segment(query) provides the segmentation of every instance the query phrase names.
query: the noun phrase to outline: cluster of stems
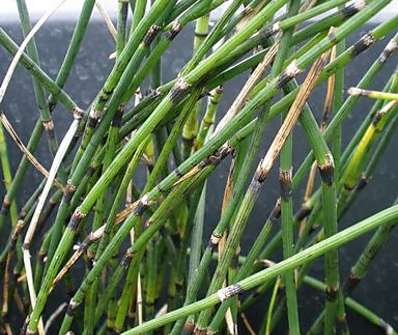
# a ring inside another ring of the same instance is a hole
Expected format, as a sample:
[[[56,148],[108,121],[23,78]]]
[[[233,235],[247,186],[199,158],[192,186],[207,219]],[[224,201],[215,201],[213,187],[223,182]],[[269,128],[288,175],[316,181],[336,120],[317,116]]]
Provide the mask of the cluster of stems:
[[[247,329],[247,333],[271,334],[286,311],[289,334],[350,334],[350,324],[346,316],[346,306],[389,334],[396,334],[392,325],[349,296],[370,270],[370,265],[398,222],[398,205],[394,204],[344,229],[339,224],[370,180],[398,125],[398,68],[390,64],[398,47],[398,14],[379,23],[350,44],[351,34],[365,27],[392,0],[230,0],[225,7],[223,0],[120,0],[115,2],[116,26],[96,0],[84,0],[71,36],[55,80],[43,69],[34,35],[48,17],[33,26],[25,0],[16,0],[24,41],[21,46],[0,26],[0,47],[31,74],[35,103],[36,122],[26,145],[12,125],[12,116],[3,99],[12,76],[3,79],[0,104],[0,155],[3,197],[0,212],[0,271],[1,295],[0,332],[8,334],[109,334],[238,334],[238,329]],[[79,106],[64,88],[74,67],[89,24],[95,7],[102,12],[115,47],[112,69],[88,106]],[[384,42],[381,54],[345,94],[346,70],[356,58],[366,57],[366,50]],[[342,272],[339,248],[372,230],[376,230],[347,275]],[[324,309],[313,319],[301,311],[299,293],[303,283],[324,294]],[[176,76],[167,81],[163,75],[169,62],[168,50],[191,47],[192,53]],[[373,104],[357,129],[351,129],[348,144],[343,130],[359,101],[367,99]],[[299,123],[310,148],[296,170],[294,153],[304,150],[296,145],[294,130]],[[66,134],[55,133],[53,113],[66,112],[72,117]],[[37,170],[42,179],[25,200],[28,169]],[[51,166],[42,166],[36,157],[44,133]],[[323,257],[323,278],[317,279],[308,275],[316,258]],[[271,191],[267,184],[279,160],[279,192]],[[256,330],[246,312],[250,308],[265,310],[258,313],[260,327]],[[324,102],[315,108],[308,103],[315,89],[321,92]],[[389,73],[387,82],[380,88],[372,86],[382,69]],[[23,155],[14,171],[10,165],[11,155],[19,150]],[[238,94],[229,101],[230,80],[240,85]],[[257,201],[262,192],[273,209],[269,213],[263,209],[270,206]],[[176,37],[182,32],[192,39],[183,45]],[[258,300],[270,299],[265,308],[252,305]],[[304,330],[302,319],[309,317],[313,325]],[[225,187],[221,176],[227,167]],[[263,137],[272,139],[266,148]],[[54,306],[53,296],[61,297]]]

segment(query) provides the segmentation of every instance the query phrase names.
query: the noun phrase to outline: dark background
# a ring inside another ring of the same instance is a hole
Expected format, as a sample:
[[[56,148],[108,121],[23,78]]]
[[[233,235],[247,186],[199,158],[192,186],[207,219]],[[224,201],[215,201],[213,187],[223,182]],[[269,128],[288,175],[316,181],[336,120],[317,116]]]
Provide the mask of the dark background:
[[[102,22],[94,21],[89,26],[88,31],[65,89],[81,107],[87,107],[103,83],[113,64],[107,57],[114,51],[114,43]],[[394,231],[390,239],[371,267],[368,275],[356,290],[353,297],[382,317],[394,326],[398,328],[398,261],[397,254],[398,232]],[[339,223],[339,227],[343,228],[391,205],[397,196],[397,156],[396,146],[397,136],[394,136],[370,184],[357,200],[349,212]],[[38,115],[35,103],[30,74],[21,67],[17,69],[1,108],[6,114],[26,144]],[[73,30],[73,24],[68,22],[52,21],[45,25],[37,35],[37,41],[42,67],[54,79],[61,63]],[[254,239],[279,194],[279,187],[274,169],[272,176],[266,184],[251,216],[250,222],[242,243],[242,255]],[[163,75],[164,81],[174,78],[191,54],[192,28],[188,27],[176,40],[163,59]],[[217,221],[226,177],[229,164],[228,160],[223,162],[208,184],[208,205],[206,219],[206,239]],[[300,291],[299,301],[301,322],[304,329],[309,326],[321,310],[324,299],[322,295],[304,286]],[[356,84],[379,54],[386,42],[382,41],[351,63],[346,70],[346,88]],[[345,121],[343,131],[343,144],[346,144],[369,110],[371,103],[366,99],[361,99],[354,109],[352,116]],[[350,267],[357,258],[371,235],[368,234],[341,249],[342,278],[346,277]],[[237,77],[226,84],[219,115],[223,114],[239,91],[248,74]],[[382,332],[348,310],[348,319],[352,334],[381,334]],[[294,151],[295,167],[297,168],[308,150],[308,146],[299,125],[294,131]],[[71,120],[71,115],[59,106],[53,114],[57,131],[61,138]],[[395,54],[374,81],[372,88],[381,89],[395,68],[398,59]],[[30,169],[24,184],[24,189],[17,202],[22,203],[38,184],[42,177]],[[321,113],[325,91],[322,87],[316,90],[310,101],[314,111]],[[1,25],[19,44],[22,39],[19,24],[7,23]],[[247,314],[254,325],[258,316],[263,316],[268,299],[264,298],[262,302]],[[50,163],[46,144],[43,139],[37,153],[37,158],[49,169]],[[0,49],[0,78],[3,78],[11,59],[4,49]],[[278,128],[277,120],[268,127],[261,156]],[[9,146],[14,172],[21,156],[19,150],[9,142]],[[322,263],[320,259],[313,268],[312,275],[322,278]],[[354,33],[348,40],[349,46],[360,37],[363,31]],[[297,209],[303,194],[299,193],[294,195]],[[286,327],[279,327],[275,334],[286,334]],[[0,188],[0,197],[4,194],[3,184]]]

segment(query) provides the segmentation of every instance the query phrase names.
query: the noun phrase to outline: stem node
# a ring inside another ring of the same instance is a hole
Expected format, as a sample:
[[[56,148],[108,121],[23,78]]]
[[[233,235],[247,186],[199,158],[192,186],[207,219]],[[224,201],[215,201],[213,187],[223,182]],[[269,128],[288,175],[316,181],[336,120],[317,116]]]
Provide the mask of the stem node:
[[[331,154],[327,154],[327,158],[325,163],[318,166],[320,173],[321,178],[324,183],[329,186],[333,184],[334,178],[334,169],[335,171],[333,158]]]
[[[298,63],[297,60],[293,60],[287,67],[285,71],[280,75],[278,79],[277,86],[278,88],[282,88],[291,80],[303,71],[298,67]]]
[[[280,191],[282,199],[287,199],[291,196],[292,190],[292,169],[286,170],[282,170],[282,168],[279,172]]]
[[[398,44],[396,40],[395,39],[391,39],[381,54],[379,58],[379,62],[381,63],[385,63],[390,56],[391,56],[394,51],[398,49]]]
[[[376,40],[372,34],[371,32],[370,32],[366,34],[362,36],[362,37],[359,41],[354,44],[352,52],[353,56],[357,56],[358,55],[369,48],[372,45],[376,42]]]
[[[242,292],[242,288],[241,286],[237,284],[233,284],[224,288],[219,289],[217,292],[218,297],[220,301],[221,302],[222,302]]]

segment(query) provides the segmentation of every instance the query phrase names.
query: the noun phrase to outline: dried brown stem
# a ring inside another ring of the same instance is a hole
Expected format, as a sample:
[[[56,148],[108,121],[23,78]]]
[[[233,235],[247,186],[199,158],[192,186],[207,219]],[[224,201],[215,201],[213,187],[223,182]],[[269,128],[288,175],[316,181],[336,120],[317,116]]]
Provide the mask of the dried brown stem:
[[[73,266],[84,252],[88,249],[89,246],[98,240],[103,236],[105,228],[105,224],[95,231],[90,233],[86,238],[79,246],[75,252],[61,270],[56,277],[53,282],[53,287],[58,283]]]
[[[279,45],[278,43],[275,43],[264,56],[263,60],[259,63],[254,71],[246,82],[242,89],[225,115],[220,121],[212,135],[213,136],[219,132],[241,109],[243,107],[250,92],[256,84],[274,58],[278,49]]]
[[[0,121],[12,139],[27,158],[31,163],[37,170],[39,172],[46,178],[48,178],[49,174],[47,170],[34,156],[28,149],[24,144],[4,113],[0,113]],[[54,183],[58,188],[63,189],[63,185],[55,178]]]
[[[257,171],[258,175],[260,181],[265,179],[268,175],[286,140],[292,130],[298,119],[304,106],[308,99],[313,89],[315,88],[317,80],[322,70],[326,63],[328,57],[328,53],[325,53],[314,63],[300,88],[299,92],[288,113],[281,127],[275,137],[263,160],[261,162]],[[292,72],[299,70],[292,68]]]

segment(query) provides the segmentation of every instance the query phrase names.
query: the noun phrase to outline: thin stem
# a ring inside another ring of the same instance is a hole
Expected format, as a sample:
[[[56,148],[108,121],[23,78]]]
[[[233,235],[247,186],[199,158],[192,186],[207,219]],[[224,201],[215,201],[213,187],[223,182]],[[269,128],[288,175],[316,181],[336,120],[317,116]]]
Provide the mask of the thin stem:
[[[398,94],[394,93],[376,91],[372,90],[367,90],[355,87],[352,87],[347,91],[349,95],[356,96],[365,96],[369,98],[374,99],[389,100],[398,101]]]
[[[279,178],[281,198],[281,218],[282,230],[283,252],[283,257],[288,258],[294,254],[294,240],[293,203],[291,194],[291,190],[293,163],[293,139],[291,134],[286,140],[286,142],[282,148],[280,154],[280,163]],[[294,271],[286,273],[283,277],[285,287],[288,315],[289,328],[292,335],[300,335],[300,326],[298,308],[296,288],[294,277]],[[277,55],[277,60],[282,64],[289,51],[289,43],[293,34],[294,29],[291,28],[285,31],[281,41],[281,48]],[[290,16],[298,13],[301,4],[297,1],[291,1],[289,4],[288,15]],[[286,113],[282,117],[282,123],[290,115]],[[304,81],[303,87],[307,84]]]

